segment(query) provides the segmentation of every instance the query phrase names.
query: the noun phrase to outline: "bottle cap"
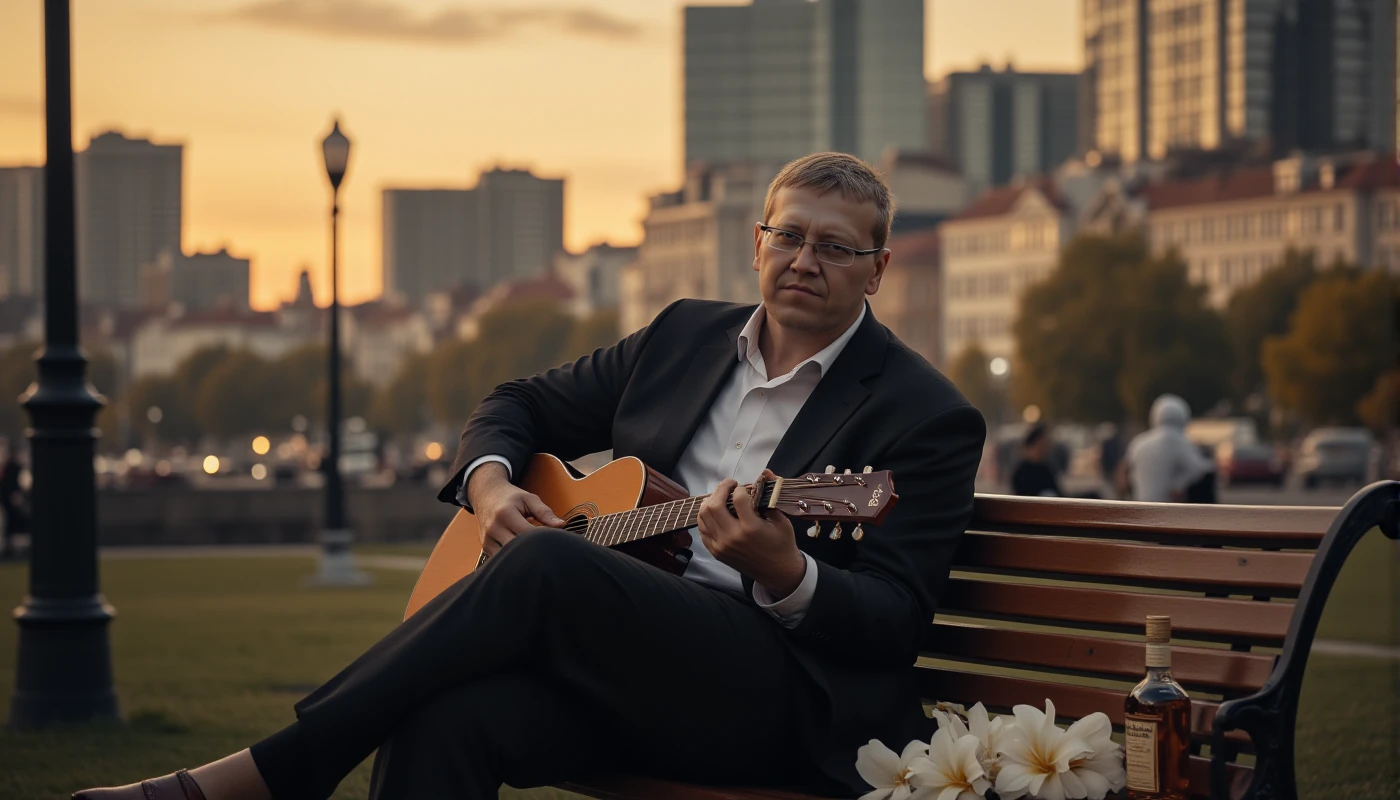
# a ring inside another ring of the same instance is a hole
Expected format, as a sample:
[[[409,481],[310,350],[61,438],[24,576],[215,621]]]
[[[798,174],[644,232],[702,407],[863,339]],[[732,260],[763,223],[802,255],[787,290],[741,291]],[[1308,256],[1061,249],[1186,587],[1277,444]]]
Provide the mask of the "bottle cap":
[[[1149,643],[1159,643],[1164,644],[1169,642],[1171,637],[1171,624],[1169,616],[1152,615],[1147,617],[1146,626],[1146,638]]]

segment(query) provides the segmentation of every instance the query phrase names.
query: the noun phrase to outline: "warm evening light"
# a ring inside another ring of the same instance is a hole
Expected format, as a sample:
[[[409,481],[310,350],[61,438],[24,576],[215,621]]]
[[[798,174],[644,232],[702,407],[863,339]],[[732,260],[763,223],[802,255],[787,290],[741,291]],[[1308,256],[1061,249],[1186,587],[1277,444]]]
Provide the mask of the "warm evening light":
[[[206,456],[203,462],[203,469],[207,474],[212,475],[218,472],[220,465],[218,457],[213,454]]]
[[[260,481],[266,479],[268,472],[267,467],[261,463],[257,463],[251,469],[251,474],[254,479]]]
[[[443,456],[443,448],[441,444],[437,442],[430,442],[425,448],[424,456],[431,461],[437,461]]]
[[[265,455],[269,452],[271,447],[270,440],[265,436],[259,435],[253,439],[251,447],[254,453],[258,455]]]

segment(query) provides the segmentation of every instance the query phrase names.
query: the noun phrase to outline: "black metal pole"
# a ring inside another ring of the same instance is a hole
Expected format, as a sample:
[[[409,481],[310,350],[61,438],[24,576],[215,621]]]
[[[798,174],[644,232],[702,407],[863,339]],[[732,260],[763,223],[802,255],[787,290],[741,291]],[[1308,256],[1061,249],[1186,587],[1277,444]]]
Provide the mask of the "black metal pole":
[[[34,509],[29,593],[14,615],[19,628],[16,680],[8,724],[12,728],[34,728],[56,722],[78,722],[119,716],[114,690],[107,627],[115,612],[98,591],[96,490],[93,463],[96,435],[93,422],[104,402],[89,386],[85,376],[86,360],[78,345],[74,157],[72,149],[69,0],[44,0],[46,124],[45,207],[45,344],[37,360],[37,380],[21,400],[32,422],[29,431]]]
[[[340,468],[341,438],[341,402],[340,353],[338,288],[338,188],[333,195],[331,235],[331,274],[332,290],[330,312],[328,358],[328,436],[325,502],[325,530],[336,532],[346,530],[344,507],[343,485]],[[328,549],[335,545],[331,542],[327,542]]]

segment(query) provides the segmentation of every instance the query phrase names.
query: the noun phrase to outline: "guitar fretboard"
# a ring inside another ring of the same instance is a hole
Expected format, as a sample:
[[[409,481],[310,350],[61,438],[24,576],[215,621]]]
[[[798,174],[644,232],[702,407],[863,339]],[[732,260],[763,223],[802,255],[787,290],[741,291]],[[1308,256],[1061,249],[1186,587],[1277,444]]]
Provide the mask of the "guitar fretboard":
[[[634,541],[668,532],[689,528],[696,524],[699,509],[706,497],[697,496],[617,513],[604,515],[590,519],[582,535],[593,542],[605,546],[612,546]]]

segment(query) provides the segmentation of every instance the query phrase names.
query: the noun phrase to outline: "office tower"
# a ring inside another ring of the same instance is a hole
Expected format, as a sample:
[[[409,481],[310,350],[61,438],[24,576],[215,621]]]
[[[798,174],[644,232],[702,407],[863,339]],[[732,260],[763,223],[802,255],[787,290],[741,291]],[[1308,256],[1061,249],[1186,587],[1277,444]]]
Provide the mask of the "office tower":
[[[43,293],[44,253],[44,199],[43,168],[36,166],[0,167],[0,298],[15,296],[24,297],[41,297]]]
[[[1094,120],[1091,148],[1132,161],[1142,158],[1159,159],[1174,151],[1265,145],[1279,154],[1290,150],[1391,149],[1395,142],[1395,0],[1084,0],[1086,78]]]
[[[563,249],[563,179],[538,178],[527,170],[494,169],[482,173],[475,189],[385,189],[383,193],[383,263],[385,292],[415,305],[421,304],[430,293],[459,286],[470,286],[482,292],[504,279],[535,276],[547,270],[556,253]]]
[[[386,295],[402,298],[411,305],[418,305],[432,292],[457,286],[479,284],[477,252],[477,196],[474,191],[462,189],[384,189],[382,206],[384,291]]]
[[[1048,172],[1075,154],[1078,143],[1078,100],[1080,75],[1073,73],[1019,73],[1010,67],[998,72],[985,65],[976,72],[951,72],[934,86],[930,98],[931,150],[955,164],[974,191],[1008,182],[1012,177]]]
[[[478,261],[479,286],[484,289],[503,279],[529,277],[545,271],[556,252],[563,249],[564,205],[564,180],[539,178],[525,170],[494,169],[482,174],[476,188],[479,238]]]
[[[147,140],[128,138],[117,132],[106,132],[92,139],[87,148],[76,155],[79,293],[83,302],[110,308],[134,308],[140,306],[140,275],[143,266],[154,262],[163,251],[180,253],[182,225],[182,145],[158,145]]]
[[[842,150],[873,162],[887,146],[918,150],[925,146],[923,0],[759,0],[747,6],[694,6],[685,8],[685,163],[782,163],[815,151]]]

